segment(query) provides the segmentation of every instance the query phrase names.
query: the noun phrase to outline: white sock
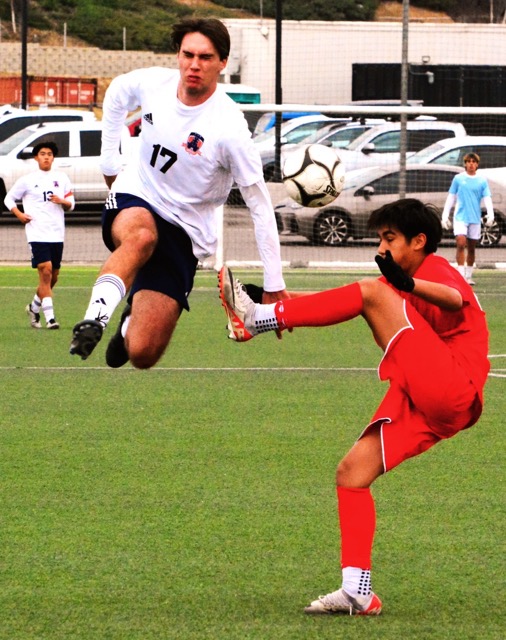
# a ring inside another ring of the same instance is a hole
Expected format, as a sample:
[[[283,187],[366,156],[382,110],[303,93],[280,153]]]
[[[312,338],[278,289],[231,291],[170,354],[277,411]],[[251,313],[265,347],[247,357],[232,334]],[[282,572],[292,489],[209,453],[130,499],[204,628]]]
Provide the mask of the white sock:
[[[275,314],[274,309],[277,303],[274,303],[265,305],[257,304],[254,318],[255,332],[260,333],[278,329],[279,327],[278,321]]]
[[[361,596],[365,597],[371,595],[371,571],[355,567],[345,567],[342,571],[343,578],[342,587],[348,594],[354,597]]]
[[[471,279],[473,274],[474,268],[473,266],[465,266],[465,278],[467,279]]]
[[[121,328],[121,334],[123,338],[125,338],[128,327],[128,326],[130,322],[131,315],[128,315],[123,322]]]
[[[463,277],[466,277],[465,272],[465,266],[463,265],[457,265],[457,269],[459,272]]]
[[[44,297],[41,302],[41,308],[45,318],[46,322],[48,322],[54,318],[54,314],[53,301],[51,297]]]
[[[114,311],[126,294],[126,289],[122,279],[113,274],[104,274],[97,279],[93,288],[88,308],[85,314],[84,318],[88,320],[92,319],[100,322],[105,329]]]
[[[42,302],[36,292],[31,303],[31,310],[35,313],[39,313],[40,311],[41,306]]]

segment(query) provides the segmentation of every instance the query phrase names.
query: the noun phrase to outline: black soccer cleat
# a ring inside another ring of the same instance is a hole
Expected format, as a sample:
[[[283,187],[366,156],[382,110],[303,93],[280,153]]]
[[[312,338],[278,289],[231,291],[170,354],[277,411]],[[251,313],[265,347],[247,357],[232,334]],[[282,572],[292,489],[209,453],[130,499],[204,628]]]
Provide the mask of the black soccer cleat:
[[[120,368],[129,361],[129,355],[126,349],[124,337],[122,336],[121,329],[125,320],[131,313],[131,305],[127,304],[121,316],[119,324],[115,333],[110,340],[107,347],[105,359],[108,366],[112,368]]]
[[[265,290],[261,287],[254,284],[249,283],[245,284],[242,284],[243,289],[245,290],[248,295],[255,303],[262,304],[262,299],[264,291]]]
[[[103,328],[101,323],[95,320],[83,320],[75,325],[73,329],[73,337],[69,351],[71,355],[80,355],[82,360],[86,360],[91,354],[103,335]]]

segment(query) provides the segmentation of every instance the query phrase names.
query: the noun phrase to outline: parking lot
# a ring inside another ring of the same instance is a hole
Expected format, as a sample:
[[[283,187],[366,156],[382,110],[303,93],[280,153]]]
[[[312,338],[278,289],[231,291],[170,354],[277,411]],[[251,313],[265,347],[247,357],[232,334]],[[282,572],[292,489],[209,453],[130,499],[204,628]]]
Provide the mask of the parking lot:
[[[294,235],[280,235],[282,259],[286,266],[297,267],[323,267],[327,265],[333,267],[358,266],[374,264],[375,246],[374,240],[350,241],[346,246],[333,248],[311,245],[305,237]],[[243,207],[225,207],[224,218],[224,259],[233,263],[258,264],[259,258],[254,237],[253,225],[247,209]],[[71,213],[67,223],[64,257],[64,264],[101,264],[109,254],[102,241],[99,215],[95,213],[91,223],[71,222]],[[0,219],[0,264],[27,263],[30,256],[23,227],[8,214],[4,214]],[[495,268],[500,265],[506,267],[506,236],[503,237],[497,247],[477,249],[477,267]],[[439,253],[452,262],[455,254],[454,244],[451,240],[442,242]],[[269,185],[274,200],[284,194],[282,185]],[[214,262],[212,258],[205,264],[211,266]]]

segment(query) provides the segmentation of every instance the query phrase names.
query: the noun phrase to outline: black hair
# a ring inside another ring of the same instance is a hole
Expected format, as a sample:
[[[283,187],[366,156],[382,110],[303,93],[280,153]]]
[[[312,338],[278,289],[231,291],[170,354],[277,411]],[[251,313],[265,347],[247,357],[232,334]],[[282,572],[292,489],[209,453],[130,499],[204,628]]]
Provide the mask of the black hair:
[[[218,53],[220,60],[225,60],[229,57],[230,49],[230,36],[226,27],[220,20],[213,18],[190,18],[173,25],[171,36],[174,49],[179,52],[183,38],[188,34],[198,32],[210,39]]]
[[[47,142],[41,142],[36,145],[33,149],[32,154],[34,157],[37,156],[41,149],[46,148],[50,149],[55,157],[58,155],[58,148],[56,144],[54,142],[50,141],[45,141]]]
[[[435,253],[442,236],[442,228],[439,210],[433,205],[423,203],[415,198],[405,198],[385,205],[371,213],[368,223],[369,229],[375,231],[384,226],[395,228],[399,231],[410,241],[422,232],[426,237],[425,254]]]

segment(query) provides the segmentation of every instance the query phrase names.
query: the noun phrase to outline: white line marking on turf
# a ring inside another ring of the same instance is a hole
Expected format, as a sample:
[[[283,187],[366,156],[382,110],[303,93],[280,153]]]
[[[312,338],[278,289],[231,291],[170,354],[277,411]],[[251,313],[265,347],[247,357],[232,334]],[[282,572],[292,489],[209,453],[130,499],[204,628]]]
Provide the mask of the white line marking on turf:
[[[322,372],[348,372],[346,371],[364,372],[377,371],[377,367],[154,367],[148,371],[154,372],[159,371],[175,371],[203,372],[207,371],[230,372],[253,371],[266,372],[277,371],[294,372],[305,371],[309,372],[313,371]],[[110,367],[94,366],[96,367],[60,366],[51,367],[29,366],[24,367],[20,366],[0,366],[0,371],[14,370],[22,370],[45,371],[51,370],[66,371],[129,371],[133,372],[140,371],[132,367],[128,367],[121,369],[111,369]]]

